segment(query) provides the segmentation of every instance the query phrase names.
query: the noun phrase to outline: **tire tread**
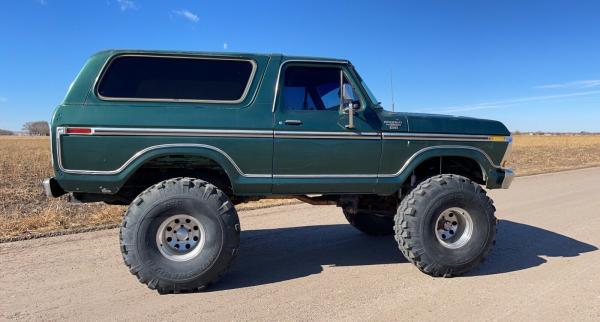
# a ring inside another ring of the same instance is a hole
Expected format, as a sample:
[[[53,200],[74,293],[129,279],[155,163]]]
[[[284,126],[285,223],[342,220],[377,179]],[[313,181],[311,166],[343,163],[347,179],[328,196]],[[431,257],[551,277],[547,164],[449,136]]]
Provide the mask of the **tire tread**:
[[[225,194],[213,185],[200,179],[185,177],[179,177],[166,180],[151,186],[142,192],[131,204],[125,213],[119,233],[120,247],[123,259],[131,274],[135,276],[139,282],[146,284],[149,288],[157,291],[161,294],[197,292],[204,290],[211,284],[219,280],[228,269],[238,253],[240,229],[239,219],[236,210]],[[143,208],[150,206],[154,202],[159,202],[165,198],[168,189],[174,189],[179,188],[180,194],[194,194],[206,200],[216,195],[221,206],[217,209],[217,213],[223,218],[227,231],[234,234],[235,238],[226,238],[221,257],[215,261],[224,264],[217,268],[218,272],[217,277],[201,285],[197,285],[192,282],[186,285],[179,283],[169,283],[161,280],[145,269],[139,259],[133,238],[131,228],[142,218],[145,213]]]
[[[395,236],[399,249],[407,260],[415,265],[418,269],[427,274],[436,277],[450,277],[460,275],[483,262],[490,252],[495,243],[495,239],[497,227],[497,220],[494,215],[495,209],[493,202],[487,195],[486,191],[469,179],[461,176],[450,174],[443,174],[427,179],[418,185],[403,199],[398,208],[394,226]],[[427,196],[432,195],[448,188],[453,189],[473,189],[479,199],[486,209],[486,213],[492,217],[493,226],[492,231],[493,236],[491,242],[480,257],[468,267],[459,270],[443,266],[427,256],[426,256],[418,233],[419,221],[423,206],[427,203]]]

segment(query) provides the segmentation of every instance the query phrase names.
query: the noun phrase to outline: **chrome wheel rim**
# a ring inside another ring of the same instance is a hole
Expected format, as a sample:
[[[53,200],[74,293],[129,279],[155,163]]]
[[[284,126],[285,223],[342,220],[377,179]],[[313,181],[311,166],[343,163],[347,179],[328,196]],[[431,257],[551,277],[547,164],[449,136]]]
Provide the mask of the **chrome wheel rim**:
[[[194,258],[202,251],[205,241],[205,231],[203,226],[200,221],[193,217],[188,215],[179,214],[169,217],[162,222],[157,231],[156,240],[157,246],[161,254],[168,259],[175,261],[186,261]]]
[[[456,249],[461,247],[468,243],[471,238],[473,231],[473,222],[470,214],[464,209],[457,207],[453,207],[447,209],[441,213],[435,223],[434,231],[438,241],[444,247],[451,249]]]

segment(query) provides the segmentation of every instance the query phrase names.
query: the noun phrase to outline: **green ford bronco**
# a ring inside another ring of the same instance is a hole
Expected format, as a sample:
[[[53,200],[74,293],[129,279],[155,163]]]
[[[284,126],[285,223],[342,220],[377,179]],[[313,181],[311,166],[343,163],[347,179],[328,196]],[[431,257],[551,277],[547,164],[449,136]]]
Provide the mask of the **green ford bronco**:
[[[241,227],[234,205],[263,198],[292,197],[311,204],[340,206],[349,223],[364,233],[375,235],[394,235],[402,254],[426,274],[446,277],[461,274],[478,265],[489,252],[495,241],[496,226],[495,209],[484,189],[508,188],[515,174],[505,166],[513,138],[501,122],[463,117],[391,112],[383,109],[351,63],[347,60],[253,54],[138,51],[111,50],[98,53],[89,59],[72,84],[63,102],[55,110],[51,123],[51,146],[55,177],[44,179],[43,186],[48,197],[58,197],[69,192],[72,201],[129,205],[120,230],[120,247],[125,263],[141,282],[161,293],[175,293],[202,290],[223,275],[238,252]]]

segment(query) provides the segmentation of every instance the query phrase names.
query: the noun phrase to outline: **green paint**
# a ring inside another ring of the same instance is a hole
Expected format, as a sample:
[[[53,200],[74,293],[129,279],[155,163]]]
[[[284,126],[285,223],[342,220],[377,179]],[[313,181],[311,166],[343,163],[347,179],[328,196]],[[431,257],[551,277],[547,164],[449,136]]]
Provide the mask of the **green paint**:
[[[57,180],[65,191],[101,193],[104,188],[115,194],[131,175],[143,164],[158,157],[173,155],[187,155],[210,159],[218,163],[227,173],[237,195],[330,193],[370,193],[389,194],[395,192],[419,163],[431,157],[444,156],[461,156],[475,159],[486,172],[488,188],[500,188],[504,174],[503,170],[497,168],[508,146],[508,142],[486,142],[431,140],[381,140],[381,132],[465,134],[509,136],[509,132],[500,122],[460,117],[405,113],[393,113],[382,109],[373,102],[361,86],[359,77],[345,61],[326,59],[336,66],[342,66],[350,81],[359,92],[361,107],[355,114],[355,129],[347,129],[348,115],[337,111],[285,111],[275,96],[280,66],[287,61],[302,60],[291,64],[313,65],[324,59],[273,55],[172,52],[121,51],[103,51],[91,57],[77,76],[63,102],[55,111],[51,126],[55,139],[57,127],[77,127],[153,129],[258,130],[256,131],[371,133],[380,135],[374,139],[249,137],[215,137],[148,135],[62,135],[60,140],[62,165],[65,169],[79,170],[109,171],[118,169],[140,151],[158,145],[167,145],[138,156],[120,172],[108,175],[66,173],[58,167],[56,139],[52,141],[54,168]],[[257,69],[248,94],[242,103],[236,104],[162,102],[121,102],[100,100],[96,95],[94,85],[106,62],[116,55],[124,53],[207,56],[251,59],[257,63]],[[413,157],[418,152],[430,146],[472,146],[483,151],[491,158],[491,163],[482,153],[472,149],[456,148],[431,149]],[[301,120],[302,125],[287,125],[285,120]],[[384,175],[396,173],[404,166],[404,171],[392,178]],[[323,177],[328,175],[341,175],[337,178]],[[210,146],[217,149],[203,148],[198,145]],[[301,175],[290,179],[289,175]],[[168,145],[185,144],[179,147]]]

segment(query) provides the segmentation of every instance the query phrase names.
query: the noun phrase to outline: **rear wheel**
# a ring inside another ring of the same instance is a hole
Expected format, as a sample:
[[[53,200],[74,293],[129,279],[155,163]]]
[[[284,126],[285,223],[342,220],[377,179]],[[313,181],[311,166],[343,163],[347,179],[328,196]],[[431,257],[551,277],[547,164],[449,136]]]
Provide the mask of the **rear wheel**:
[[[418,185],[400,204],[395,220],[395,237],[402,252],[407,259],[414,264],[423,272],[430,275],[448,277],[466,272],[477,266],[488,254],[495,243],[496,226],[495,209],[491,200],[480,186],[465,177],[454,175],[439,175],[426,180]]]
[[[350,224],[359,230],[370,235],[390,235],[394,233],[394,217],[382,215],[375,212],[357,211],[353,211],[350,209],[343,209],[344,215]]]
[[[147,284],[149,288],[155,289],[160,293],[173,293],[197,291],[203,289],[220,278],[228,268],[235,256],[238,248],[240,227],[237,213],[226,195],[213,185],[202,180],[190,178],[178,178],[164,181],[153,186],[140,194],[131,204],[123,221],[120,233],[121,249],[123,258],[131,273],[137,276],[140,282]]]

